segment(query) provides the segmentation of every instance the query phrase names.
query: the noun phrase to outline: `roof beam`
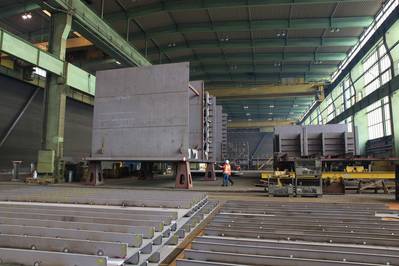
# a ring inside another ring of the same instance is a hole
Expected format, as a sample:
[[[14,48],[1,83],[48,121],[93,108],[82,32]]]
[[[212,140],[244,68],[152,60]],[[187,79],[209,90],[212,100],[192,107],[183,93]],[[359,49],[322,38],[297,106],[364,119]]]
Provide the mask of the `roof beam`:
[[[181,24],[158,28],[147,31],[146,34],[132,33],[130,39],[138,39],[163,37],[171,34],[178,33],[188,34],[191,33],[201,33],[224,32],[243,32],[268,30],[297,29],[308,29],[343,28],[364,28],[369,26],[373,20],[373,16],[368,16],[364,17],[353,17],[331,18],[300,19],[282,20],[266,20],[244,21],[231,21],[211,23]]]
[[[346,53],[277,53],[256,53],[255,62],[272,62],[305,61],[305,62],[320,61],[324,62],[329,61],[340,61],[346,59]],[[244,62],[250,62],[252,59],[252,55],[249,53],[241,53],[239,54],[226,54],[226,60],[230,63],[234,63],[236,64]],[[219,62],[225,58],[219,54],[199,54],[199,61],[205,63],[210,63]],[[196,62],[193,57],[190,56],[174,57],[172,62],[180,62],[189,61],[192,63]]]
[[[202,0],[204,1],[191,0],[187,1],[174,0],[170,1],[166,1],[147,5],[137,6],[127,11],[127,14],[130,18],[146,16],[156,13],[165,12],[179,12],[197,10],[201,10],[223,8],[255,7],[265,7],[283,5],[297,5],[328,4],[340,2],[340,3],[353,2],[364,2],[365,0],[268,0],[269,1],[261,0]],[[114,20],[119,20],[122,12],[113,12],[105,17],[111,21]],[[371,0],[366,0],[367,1],[373,1]]]
[[[332,77],[328,74],[316,74],[308,73],[310,74],[299,73],[281,74],[277,73],[269,74],[251,73],[246,74],[234,74],[228,75],[210,74],[206,75],[202,74],[196,75],[191,75],[191,80],[203,80],[215,82],[227,81],[244,82],[260,82],[270,84],[278,84],[288,82],[291,84],[303,83],[308,82],[317,82],[330,81]]]
[[[240,120],[236,120],[238,121],[234,121],[228,122],[228,128],[259,128],[279,126],[286,125],[291,125],[295,124],[295,121],[291,120],[258,120],[254,121]]]
[[[273,65],[259,65],[259,64],[255,66],[251,65],[245,65],[233,66],[235,68],[227,67],[223,64],[217,65],[205,65],[200,69],[207,73],[218,74],[222,74],[226,73],[230,71],[232,74],[237,73],[246,73],[250,72],[259,73],[314,73],[331,74],[337,69],[336,65],[326,65],[321,64],[309,65],[282,65],[277,67]],[[199,72],[196,66],[191,65],[191,72],[196,75]]]
[[[207,41],[202,41],[194,42],[190,44],[182,43],[176,43],[175,47],[162,46],[161,49],[166,52],[170,52],[186,50],[197,49],[222,48],[236,49],[247,48],[265,48],[288,47],[347,47],[351,47],[355,45],[358,41],[358,37],[344,37],[340,38],[303,38],[281,39],[276,38],[274,39],[268,39],[254,40],[253,43],[248,40],[236,40],[227,42]],[[148,51],[148,54],[158,54],[157,50],[153,49]]]
[[[47,1],[40,1],[48,9],[47,2],[50,2],[52,5],[71,13],[74,19],[73,26],[78,32],[101,48],[111,56],[121,62],[131,66],[142,66],[151,65],[151,63],[143,56],[130,44],[123,38],[110,26],[93,11],[80,0],[76,0],[72,1],[68,0],[51,0]]]
[[[244,99],[248,100],[251,99],[270,98],[292,96],[292,97],[299,96],[311,96],[315,95],[319,92],[320,84],[316,83],[309,83],[305,84],[281,85],[269,85],[247,86],[234,87],[228,86],[218,86],[206,85],[206,89],[210,94],[215,96],[219,102],[230,101],[234,99],[238,99],[239,100]]]

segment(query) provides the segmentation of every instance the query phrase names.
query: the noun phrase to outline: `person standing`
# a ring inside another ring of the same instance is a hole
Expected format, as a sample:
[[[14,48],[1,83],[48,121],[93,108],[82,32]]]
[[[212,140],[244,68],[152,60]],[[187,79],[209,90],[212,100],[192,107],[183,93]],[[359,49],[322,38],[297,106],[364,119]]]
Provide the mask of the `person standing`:
[[[226,160],[222,167],[223,171],[223,186],[228,186],[228,183],[231,182],[233,184],[230,177],[231,175],[231,167],[229,161],[230,160]]]

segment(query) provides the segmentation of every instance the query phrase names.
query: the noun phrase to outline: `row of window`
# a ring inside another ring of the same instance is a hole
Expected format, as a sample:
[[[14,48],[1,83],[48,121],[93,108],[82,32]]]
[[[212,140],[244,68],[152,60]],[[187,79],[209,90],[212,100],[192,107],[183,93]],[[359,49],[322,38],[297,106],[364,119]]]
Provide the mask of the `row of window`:
[[[362,63],[363,75],[356,80],[353,80],[350,72],[326,98],[314,112],[305,120],[304,124],[326,124],[347,109],[354,105],[357,101],[373,92],[392,79],[392,65],[389,55],[385,46],[381,43],[372,51]],[[385,98],[374,103],[367,108],[368,132],[369,139],[375,139],[392,134],[389,97]],[[350,117],[340,123],[347,123],[349,131],[352,131],[353,125],[353,117]]]

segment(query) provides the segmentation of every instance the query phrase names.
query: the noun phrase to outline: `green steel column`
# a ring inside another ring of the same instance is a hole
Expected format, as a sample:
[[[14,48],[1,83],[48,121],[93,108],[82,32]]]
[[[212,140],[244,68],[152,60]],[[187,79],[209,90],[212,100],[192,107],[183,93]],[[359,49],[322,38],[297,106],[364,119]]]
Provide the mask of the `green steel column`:
[[[366,143],[368,140],[368,125],[367,110],[366,108],[354,114],[354,125],[357,129],[358,151],[359,149],[360,155],[365,155],[366,153]]]
[[[63,168],[62,164],[63,156],[64,134],[65,113],[66,103],[66,91],[67,87],[65,83],[65,78],[49,73],[47,80],[45,96],[45,112],[43,128],[43,150],[54,154],[52,156],[39,156],[39,165],[43,161],[43,157],[47,158],[47,164],[53,165],[52,170],[53,175],[56,179],[60,180],[62,177]],[[71,29],[72,19],[71,15],[63,13],[54,13],[51,18],[51,27],[49,47],[49,51],[61,60],[65,60],[66,48],[66,42]],[[54,159],[48,160],[49,157],[53,157]]]
[[[395,155],[397,157],[399,157],[399,91],[395,91],[391,96],[392,117],[393,125],[394,149]]]

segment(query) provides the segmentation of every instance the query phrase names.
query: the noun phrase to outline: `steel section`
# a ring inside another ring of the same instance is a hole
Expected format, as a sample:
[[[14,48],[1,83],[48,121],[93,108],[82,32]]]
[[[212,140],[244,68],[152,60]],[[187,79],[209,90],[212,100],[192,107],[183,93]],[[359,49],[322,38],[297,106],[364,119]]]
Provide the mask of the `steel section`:
[[[203,111],[204,105],[204,81],[194,81],[189,83],[195,88],[199,95],[192,93],[189,96],[189,105],[190,103],[189,112],[189,126],[190,130],[189,141],[189,146],[190,148],[198,151],[198,159],[203,160],[207,160],[208,159],[204,151],[203,145],[205,140],[204,137],[204,115]]]
[[[190,208],[203,199],[206,198],[206,194],[201,192],[166,191],[164,190],[129,190],[101,189],[90,188],[92,189],[77,188],[70,190],[60,187],[43,187],[29,186],[24,188],[3,190],[0,196],[0,200],[6,201],[25,202],[43,202],[98,205],[109,205],[127,207],[153,207],[176,208]]]
[[[97,72],[97,85],[94,109],[92,151],[92,156],[98,158],[108,158],[125,157],[134,160],[157,158],[173,158],[178,161],[188,158],[189,140],[189,100],[188,96],[189,72],[189,63],[172,64],[138,68],[129,68]]]
[[[196,238],[190,245],[190,250],[184,251],[184,259],[177,261],[177,265],[236,265],[240,264],[251,265],[279,265],[283,266],[310,265],[394,265],[399,264],[399,241],[397,237],[399,226],[396,221],[388,221],[378,214],[395,215],[397,211],[388,209],[385,204],[353,204],[355,205],[312,203],[291,203],[244,201],[227,201],[222,207],[219,212],[203,231],[204,235]]]
[[[74,212],[81,212],[93,214],[93,215],[106,213],[112,216],[124,217],[125,215],[130,216],[132,215],[136,217],[140,216],[157,217],[162,217],[162,219],[169,219],[170,216],[173,219],[177,219],[178,215],[177,211],[142,209],[121,208],[116,208],[112,206],[91,207],[87,207],[80,205],[74,206],[66,205],[48,204],[44,205],[32,204],[27,205],[26,203],[6,202],[0,202],[0,208],[12,208],[15,210],[21,209],[38,210],[43,210],[54,211],[61,210],[65,213]]]
[[[133,226],[121,225],[105,224],[87,223],[50,220],[32,219],[14,218],[10,218],[0,217],[0,224],[26,225],[36,226],[43,227],[60,228],[80,230],[98,231],[123,233],[138,234],[142,235],[146,239],[154,237],[154,228],[150,227],[142,226]]]
[[[154,221],[161,221],[163,224],[168,225],[172,222],[173,217],[166,215],[157,215],[154,213],[151,215],[145,214],[141,214],[135,213],[132,209],[131,214],[116,213],[118,215],[108,213],[107,210],[101,209],[97,211],[91,211],[94,209],[84,211],[80,211],[77,209],[74,211],[66,210],[61,207],[59,209],[63,210],[51,209],[47,209],[33,208],[36,206],[29,206],[29,208],[25,208],[19,207],[15,208],[15,205],[11,206],[5,206],[0,203],[0,213],[4,211],[7,212],[21,213],[28,214],[26,213],[42,214],[46,215],[48,214],[52,215],[73,216],[81,217],[82,216],[95,218],[99,218],[116,219],[116,224],[118,220],[143,221],[149,221],[150,223]]]
[[[102,256],[98,256],[75,254],[52,252],[33,250],[10,249],[8,248],[0,248],[0,263],[11,263],[18,264],[27,265],[54,266],[63,266],[67,265],[84,266],[107,266],[107,257]]]
[[[162,222],[151,220],[153,221],[129,220],[125,220],[114,218],[104,218],[85,216],[80,216],[70,215],[72,216],[64,215],[54,215],[39,213],[26,213],[10,212],[0,211],[0,215],[5,218],[5,217],[10,218],[35,219],[46,220],[65,221],[85,223],[108,224],[116,225],[137,226],[144,226],[152,228],[155,228],[155,231],[163,231],[163,224]]]
[[[127,255],[127,244],[123,243],[118,243],[94,241],[85,240],[65,239],[46,237],[12,235],[0,234],[0,246],[4,248],[30,249],[35,250],[59,252],[79,254],[106,256],[116,258],[125,258]]]
[[[26,225],[4,224],[0,224],[0,231],[2,234],[15,235],[23,235],[43,237],[62,238],[74,239],[83,240],[100,241],[107,242],[118,242],[127,243],[131,247],[140,247],[143,241],[141,234],[120,233],[116,232],[94,231],[75,229],[57,228],[34,226]]]
[[[236,244],[237,245],[220,243],[200,242],[194,241],[192,244],[191,249],[196,250],[217,252],[230,253],[254,255],[285,257],[287,253],[296,258],[304,258],[337,261],[360,262],[366,262],[377,264],[399,264],[399,256],[396,256],[384,254],[377,254],[359,253],[344,251],[337,252],[330,245],[329,249],[319,250],[313,246],[310,250],[300,246],[296,248],[277,247],[272,245],[268,246],[255,246]]]
[[[257,255],[237,254],[233,253],[213,252],[203,251],[189,250],[185,250],[185,257],[189,259],[196,260],[204,260],[202,261],[210,260],[214,261],[234,264],[259,265],[288,266],[306,265],[313,266],[336,266],[341,265],[352,266],[365,265],[362,263],[357,263],[342,261],[336,261],[318,260],[297,258],[293,259],[289,257],[265,256]]]

